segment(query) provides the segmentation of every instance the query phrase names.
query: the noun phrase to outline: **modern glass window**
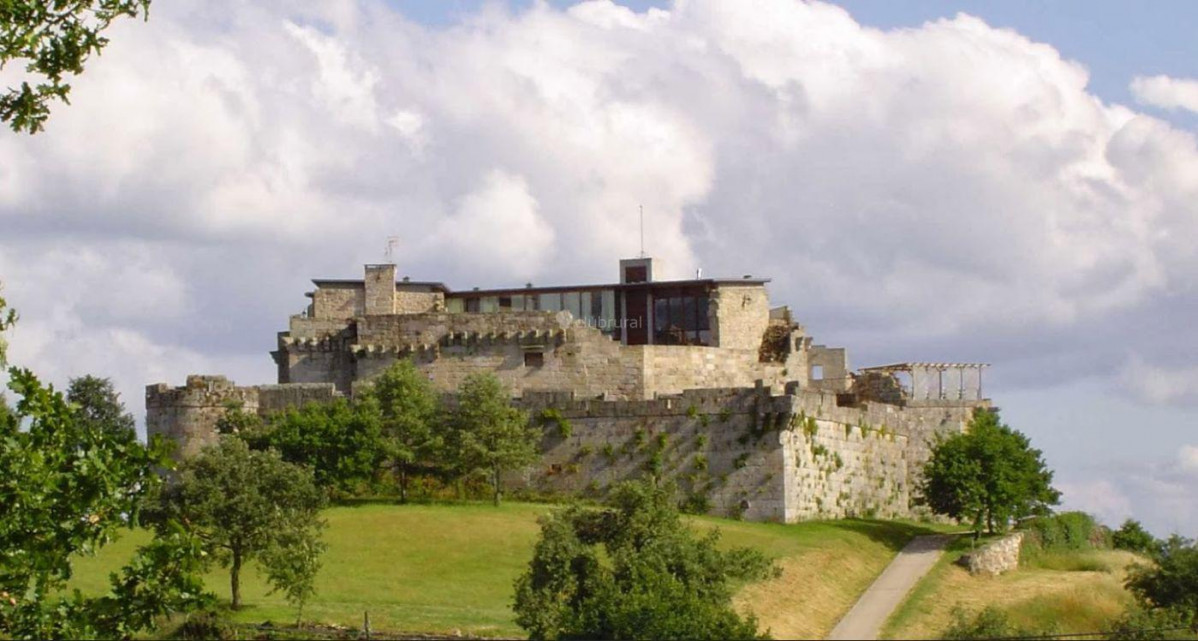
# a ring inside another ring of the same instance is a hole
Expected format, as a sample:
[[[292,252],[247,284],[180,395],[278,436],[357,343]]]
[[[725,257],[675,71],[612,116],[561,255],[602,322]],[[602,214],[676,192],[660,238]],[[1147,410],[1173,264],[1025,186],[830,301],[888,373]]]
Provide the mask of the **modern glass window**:
[[[562,294],[563,302],[563,309],[570,312],[575,319],[580,319],[585,318],[582,313],[581,306],[581,297],[579,292],[566,292]]]
[[[711,340],[710,323],[708,317],[709,299],[705,291],[690,289],[654,291],[653,320],[654,343],[666,345],[709,345]]]
[[[543,311],[560,311],[562,308],[561,294],[556,292],[552,293],[540,294],[539,309]]]

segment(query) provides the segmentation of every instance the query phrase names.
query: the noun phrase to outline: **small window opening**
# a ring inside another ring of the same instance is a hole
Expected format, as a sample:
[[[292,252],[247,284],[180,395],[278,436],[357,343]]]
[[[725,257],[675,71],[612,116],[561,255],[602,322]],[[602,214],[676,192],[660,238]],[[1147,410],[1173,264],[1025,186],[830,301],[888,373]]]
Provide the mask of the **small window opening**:
[[[523,357],[524,359],[524,367],[541,367],[544,363],[544,354],[540,352],[529,351],[524,353]]]
[[[823,380],[823,369],[822,365],[813,365],[812,368],[811,380]]]

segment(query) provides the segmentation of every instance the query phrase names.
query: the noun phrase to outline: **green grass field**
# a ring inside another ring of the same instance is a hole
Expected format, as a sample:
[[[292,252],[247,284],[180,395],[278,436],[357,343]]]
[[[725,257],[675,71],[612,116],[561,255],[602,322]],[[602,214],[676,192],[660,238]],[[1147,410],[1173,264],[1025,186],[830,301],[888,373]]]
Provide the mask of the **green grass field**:
[[[510,609],[514,579],[526,568],[538,531],[537,517],[554,508],[544,505],[509,503],[498,508],[485,504],[332,507],[323,514],[330,524],[324,535],[329,546],[317,583],[317,594],[304,610],[304,621],[360,627],[366,611],[374,629],[398,632],[455,633],[486,636],[520,636]],[[910,523],[854,520],[789,525],[742,522],[703,517],[692,519],[697,528],[719,527],[727,546],[751,546],[779,560],[784,575],[767,583],[745,587],[737,605],[756,614],[778,637],[807,637],[824,635],[906,542],[928,528]],[[291,624],[297,613],[278,595],[269,595],[262,579],[252,568],[243,579],[244,608],[232,615],[235,622]],[[147,535],[133,532],[103,550],[99,556],[79,560],[73,585],[92,594],[106,589],[108,573],[122,565]],[[229,595],[228,572],[216,568],[206,579],[208,587],[227,603]]]

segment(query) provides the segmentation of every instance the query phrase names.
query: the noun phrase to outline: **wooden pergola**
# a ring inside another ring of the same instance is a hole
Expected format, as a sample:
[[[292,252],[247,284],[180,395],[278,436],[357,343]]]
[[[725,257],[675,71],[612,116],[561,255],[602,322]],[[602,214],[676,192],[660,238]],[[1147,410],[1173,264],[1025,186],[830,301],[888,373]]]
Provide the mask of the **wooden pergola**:
[[[918,362],[906,362],[872,367],[862,368],[862,372],[872,372],[888,374],[907,374],[910,378],[908,393],[911,400],[982,400],[982,370],[991,365],[983,363]]]

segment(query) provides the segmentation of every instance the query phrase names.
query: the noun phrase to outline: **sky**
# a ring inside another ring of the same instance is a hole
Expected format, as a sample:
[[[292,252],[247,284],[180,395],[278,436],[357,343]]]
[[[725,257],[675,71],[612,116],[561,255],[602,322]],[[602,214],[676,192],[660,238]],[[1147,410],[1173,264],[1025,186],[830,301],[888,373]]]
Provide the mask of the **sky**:
[[[58,383],[89,372],[110,377],[140,419],[145,384],[181,385],[189,373],[224,373],[242,385],[274,382],[274,337],[305,304],[311,278],[359,278],[362,263],[381,261],[389,236],[400,239],[394,257],[402,273],[459,287],[615,281],[617,260],[639,251],[638,207],[645,209],[646,251],[660,261],[666,276],[751,274],[769,277],[773,304],[788,304],[819,343],[848,347],[853,367],[908,360],[987,362],[986,394],[1044,453],[1068,508],[1092,511],[1109,524],[1137,517],[1157,533],[1198,534],[1198,335],[1192,329],[1198,308],[1198,44],[1189,36],[1198,8],[1191,2],[842,2],[691,0],[672,2],[420,2],[416,0],[178,0],[154,5],[150,20],[116,24],[108,48],[74,84],[71,106],[56,106],[45,134],[0,134],[0,283],[22,319],[11,337],[10,359]]]

